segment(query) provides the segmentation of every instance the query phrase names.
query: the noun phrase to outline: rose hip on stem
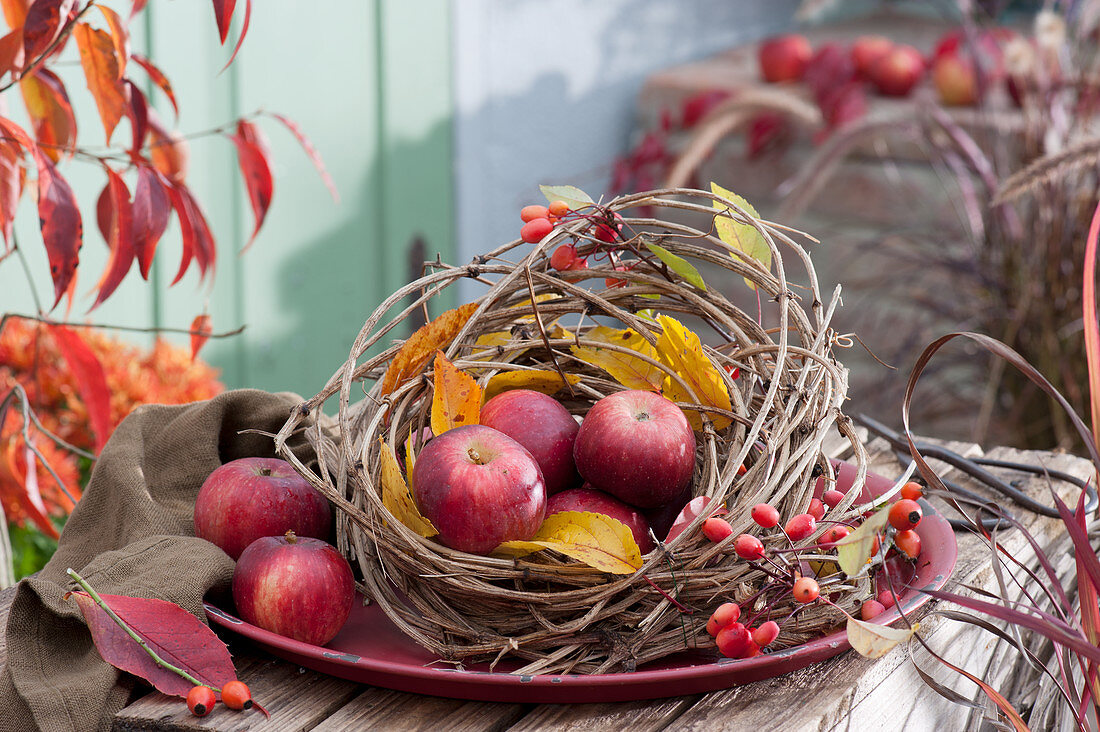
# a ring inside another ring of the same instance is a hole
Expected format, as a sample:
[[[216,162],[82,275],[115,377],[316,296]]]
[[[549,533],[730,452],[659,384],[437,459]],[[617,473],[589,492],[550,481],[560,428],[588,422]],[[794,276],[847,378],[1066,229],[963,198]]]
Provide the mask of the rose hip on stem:
[[[771,528],[775,526],[779,523],[779,513],[774,507],[766,503],[758,503],[751,510],[751,514],[753,521],[763,528]]]

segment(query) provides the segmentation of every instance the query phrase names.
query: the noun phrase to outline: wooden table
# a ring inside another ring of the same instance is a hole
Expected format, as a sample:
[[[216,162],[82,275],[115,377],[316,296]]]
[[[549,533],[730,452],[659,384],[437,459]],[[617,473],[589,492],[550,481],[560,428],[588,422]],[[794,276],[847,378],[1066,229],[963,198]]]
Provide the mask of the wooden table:
[[[344,730],[576,730],[857,730],[962,730],[975,723],[978,713],[946,701],[920,680],[903,648],[897,648],[878,661],[867,660],[849,651],[835,658],[780,677],[708,694],[624,703],[556,704],[485,703],[418,695],[367,686],[319,674],[275,658],[240,638],[226,636],[241,678],[272,714],[268,720],[255,711],[238,713],[219,706],[208,718],[191,717],[182,701],[153,692],[137,699],[116,716],[113,730],[313,730],[321,732]],[[991,637],[966,625],[932,617],[922,624],[921,634],[932,646],[994,685],[1012,670],[1011,655]],[[959,557],[954,581],[992,586],[987,550],[973,537],[959,535]],[[1088,462],[1069,455],[996,448],[988,456],[1059,469],[1086,479],[1093,475]],[[881,439],[869,442],[873,470],[884,475],[898,475],[899,467]],[[1058,522],[1016,510],[1041,543],[1059,539]],[[968,697],[981,698],[980,692],[927,658],[922,666]],[[1009,476],[1041,501],[1048,500],[1044,481],[1017,473]],[[1022,559],[1025,545],[1018,532],[1006,532],[1001,538],[1007,549]],[[972,456],[982,452],[975,444],[947,443],[955,451]],[[0,592],[0,621],[5,621],[13,589]]]

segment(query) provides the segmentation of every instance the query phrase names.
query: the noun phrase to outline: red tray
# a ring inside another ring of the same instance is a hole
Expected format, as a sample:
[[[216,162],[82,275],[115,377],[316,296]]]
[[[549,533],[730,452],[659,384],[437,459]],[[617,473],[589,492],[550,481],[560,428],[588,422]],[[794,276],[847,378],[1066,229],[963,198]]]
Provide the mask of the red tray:
[[[740,660],[717,658],[715,653],[686,653],[649,664],[638,671],[595,675],[513,675],[502,662],[493,673],[484,665],[471,665],[462,670],[452,669],[399,631],[376,604],[355,606],[343,630],[324,648],[300,642],[255,627],[207,603],[204,608],[211,622],[249,639],[278,657],[336,677],[402,691],[482,701],[544,703],[567,703],[629,701],[708,692],[783,674],[839,654],[850,647],[843,630],[791,648]],[[920,590],[942,588],[954,568],[957,554],[954,534],[948,522],[923,500],[924,517],[917,529],[922,541],[922,554],[905,589],[899,593],[901,609],[907,614],[931,599]],[[865,494],[879,495],[894,483],[878,475],[869,475]],[[847,464],[839,464],[839,483],[850,487],[856,469]],[[896,606],[874,620],[888,625],[901,617]]]

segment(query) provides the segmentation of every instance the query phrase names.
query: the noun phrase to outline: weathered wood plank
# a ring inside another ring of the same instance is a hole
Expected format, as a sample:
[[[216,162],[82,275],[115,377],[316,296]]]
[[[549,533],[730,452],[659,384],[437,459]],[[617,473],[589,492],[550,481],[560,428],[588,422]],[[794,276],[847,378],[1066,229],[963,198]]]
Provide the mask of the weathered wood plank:
[[[507,728],[529,708],[519,704],[504,704],[468,701],[406,693],[371,687],[360,694],[315,728],[314,732],[356,732],[360,730],[386,730],[390,732],[410,732],[416,730],[444,730],[459,732],[496,732]]]
[[[629,730],[633,732],[653,732],[664,729],[694,704],[700,697],[694,696],[645,701],[617,703],[591,703],[571,705],[541,705],[525,716],[513,727],[509,728],[509,732],[532,732],[551,729],[560,732],[588,730]]]
[[[362,687],[357,684],[325,675],[279,660],[260,660],[250,655],[237,658],[238,677],[249,685],[254,698],[271,713],[270,719],[255,710],[237,712],[220,705],[207,717],[197,718],[190,714],[182,700],[157,693],[150,694],[128,706],[117,715],[112,729],[116,732],[128,732],[132,730],[165,730],[186,731],[215,729],[224,732],[251,730],[255,732],[287,732],[311,729],[349,701]]]

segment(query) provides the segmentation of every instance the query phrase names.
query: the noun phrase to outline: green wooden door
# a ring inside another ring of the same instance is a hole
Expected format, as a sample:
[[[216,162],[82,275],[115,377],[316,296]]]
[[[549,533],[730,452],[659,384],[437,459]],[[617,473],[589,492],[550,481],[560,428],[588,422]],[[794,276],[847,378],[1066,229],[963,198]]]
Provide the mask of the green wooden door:
[[[134,35],[134,49],[151,57],[171,79],[181,108],[179,130],[191,136],[262,108],[292,117],[315,143],[339,189],[341,201],[336,205],[292,136],[274,120],[260,121],[271,143],[275,178],[274,197],[263,229],[248,253],[238,255],[254,225],[231,141],[218,134],[192,139],[189,183],[205,210],[219,245],[218,269],[211,289],[193,270],[172,288],[181,249],[175,220],[158,251],[153,287],[132,272],[110,301],[89,316],[84,313],[95,299],[87,296],[105,264],[106,250],[94,225],[94,201],[105,180],[102,172],[77,161],[61,169],[74,185],[86,223],[79,295],[71,319],[143,327],[187,327],[207,302],[217,331],[246,326],[243,335],[209,342],[203,356],[221,369],[227,386],[315,393],[344,360],[361,325],[377,304],[409,278],[408,247],[413,238],[422,237],[428,258],[452,253],[450,32],[447,0],[406,3],[395,0],[281,0],[277,3],[255,3],[249,34],[234,65],[219,74],[232,48],[220,46],[210,2],[152,2]],[[32,205],[25,200],[17,231],[40,293],[52,292]],[[11,260],[0,266],[0,311],[32,312],[34,307],[21,270]],[[63,71],[79,120],[95,144],[102,139],[96,114],[77,64]],[[173,112],[163,97],[151,88],[146,92],[169,123]]]

